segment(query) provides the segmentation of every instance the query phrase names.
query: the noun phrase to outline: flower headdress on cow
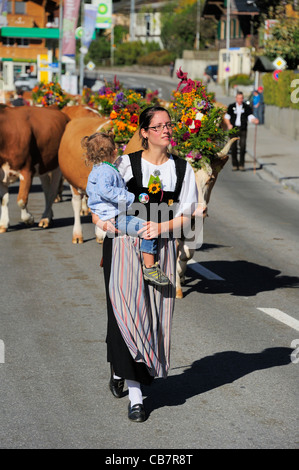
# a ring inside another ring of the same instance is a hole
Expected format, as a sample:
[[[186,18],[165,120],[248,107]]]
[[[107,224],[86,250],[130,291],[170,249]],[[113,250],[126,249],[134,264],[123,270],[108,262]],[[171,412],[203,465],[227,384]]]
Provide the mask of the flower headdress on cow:
[[[216,106],[213,100],[213,94],[209,93],[200,81],[195,81],[188,79],[187,74],[182,71],[180,67],[176,74],[180,81],[173,95],[169,110],[176,124],[174,128],[171,143],[173,152],[189,161],[194,169],[198,169],[207,167],[211,161],[221,149],[226,141],[230,133],[222,128],[224,109]]]
[[[61,87],[58,82],[40,82],[33,88],[32,92],[32,96],[34,103],[42,106],[47,107],[55,105],[60,109],[67,105],[70,99]]]
[[[96,93],[86,88],[83,91],[83,102],[99,111],[99,114],[110,117],[110,124],[114,131],[115,141],[120,147],[120,154],[122,154],[126,145],[133,136],[138,127],[139,116],[143,109],[147,107],[159,103],[158,95],[158,91],[148,92],[145,97],[134,90],[124,88],[115,75],[113,82],[106,82]]]

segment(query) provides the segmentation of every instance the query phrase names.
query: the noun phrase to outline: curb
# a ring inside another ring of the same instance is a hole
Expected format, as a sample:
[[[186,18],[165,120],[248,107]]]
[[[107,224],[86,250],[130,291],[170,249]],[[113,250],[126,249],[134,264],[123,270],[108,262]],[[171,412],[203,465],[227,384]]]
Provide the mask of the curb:
[[[291,181],[286,180],[286,177],[279,171],[269,164],[269,162],[265,163],[262,159],[256,157],[256,161],[262,170],[263,170],[273,177],[274,180],[281,184],[284,188],[292,190],[298,194],[299,194],[299,183]],[[246,152],[252,159],[254,162],[254,156],[251,152],[247,150]]]

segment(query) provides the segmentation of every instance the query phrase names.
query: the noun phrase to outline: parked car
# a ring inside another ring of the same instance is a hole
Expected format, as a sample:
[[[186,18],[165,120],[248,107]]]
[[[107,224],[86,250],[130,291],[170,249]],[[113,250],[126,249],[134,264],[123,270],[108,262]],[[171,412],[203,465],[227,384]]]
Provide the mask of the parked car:
[[[218,65],[208,65],[205,69],[205,74],[209,77],[215,82],[217,82],[218,72]]]
[[[19,78],[14,82],[15,87],[17,90],[28,91],[32,90],[38,82],[37,77],[33,77],[27,74],[21,74]]]

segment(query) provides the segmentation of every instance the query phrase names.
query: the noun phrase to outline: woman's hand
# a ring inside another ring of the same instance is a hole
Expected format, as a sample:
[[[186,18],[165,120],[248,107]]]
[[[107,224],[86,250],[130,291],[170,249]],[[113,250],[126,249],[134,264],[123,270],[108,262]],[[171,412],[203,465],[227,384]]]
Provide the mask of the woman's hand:
[[[149,239],[156,238],[162,233],[161,230],[161,224],[152,221],[148,221],[144,223],[144,227],[140,229],[137,233],[139,237],[146,239]]]
[[[200,203],[192,215],[192,217],[200,217],[205,218],[207,215],[207,205]]]

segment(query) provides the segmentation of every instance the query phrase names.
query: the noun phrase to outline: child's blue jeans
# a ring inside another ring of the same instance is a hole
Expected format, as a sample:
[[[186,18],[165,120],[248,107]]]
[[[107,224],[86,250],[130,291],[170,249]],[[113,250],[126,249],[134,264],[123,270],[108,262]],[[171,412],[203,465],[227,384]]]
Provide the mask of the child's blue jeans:
[[[116,228],[130,236],[136,237],[140,236],[136,233],[144,226],[145,220],[137,217],[128,215],[121,213],[115,219],[115,224]],[[147,239],[141,238],[140,251],[147,253],[153,254],[157,253],[157,238],[151,239]]]

